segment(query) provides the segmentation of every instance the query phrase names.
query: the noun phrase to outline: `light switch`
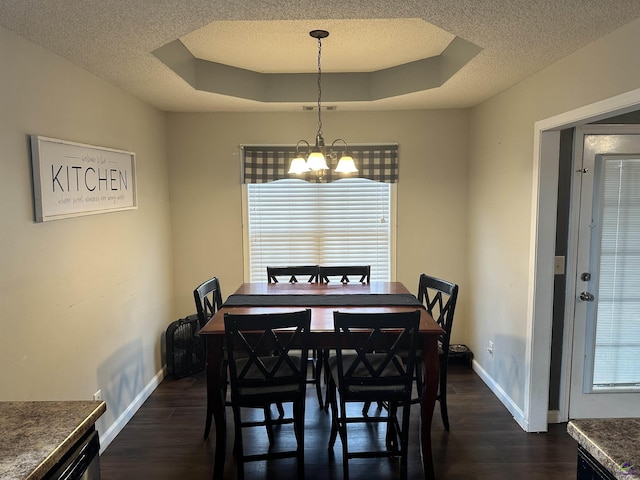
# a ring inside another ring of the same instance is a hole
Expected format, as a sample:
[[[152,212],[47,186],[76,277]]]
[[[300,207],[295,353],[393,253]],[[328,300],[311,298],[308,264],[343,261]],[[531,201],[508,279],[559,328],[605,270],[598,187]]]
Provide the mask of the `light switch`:
[[[557,275],[561,275],[565,273],[565,257],[563,256],[555,256],[554,263],[554,274]]]

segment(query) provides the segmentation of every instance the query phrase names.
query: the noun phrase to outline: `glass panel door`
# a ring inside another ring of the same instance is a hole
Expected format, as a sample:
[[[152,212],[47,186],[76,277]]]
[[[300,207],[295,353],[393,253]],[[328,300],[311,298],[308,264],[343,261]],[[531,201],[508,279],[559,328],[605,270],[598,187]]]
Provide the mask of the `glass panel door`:
[[[601,126],[594,125],[577,128],[574,193],[574,208],[579,209],[577,233],[574,241],[576,256],[576,267],[574,287],[575,300],[569,402],[569,418],[640,417],[640,131],[639,127]],[[639,134],[614,134],[625,130]]]

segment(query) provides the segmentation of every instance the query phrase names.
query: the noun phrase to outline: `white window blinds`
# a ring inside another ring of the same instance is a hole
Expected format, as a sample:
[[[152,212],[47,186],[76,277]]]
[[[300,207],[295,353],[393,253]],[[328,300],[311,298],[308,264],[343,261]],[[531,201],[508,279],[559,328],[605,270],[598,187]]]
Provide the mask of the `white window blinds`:
[[[327,183],[310,183],[300,180],[281,180],[273,182],[247,184],[247,212],[248,222],[246,233],[250,282],[266,282],[266,266],[308,265],[371,265],[371,280],[389,281],[391,274],[391,184],[359,178],[350,178]]]
[[[640,386],[640,159],[605,159],[603,169],[603,188],[601,194],[600,264],[598,294],[596,337],[593,388],[634,387]]]

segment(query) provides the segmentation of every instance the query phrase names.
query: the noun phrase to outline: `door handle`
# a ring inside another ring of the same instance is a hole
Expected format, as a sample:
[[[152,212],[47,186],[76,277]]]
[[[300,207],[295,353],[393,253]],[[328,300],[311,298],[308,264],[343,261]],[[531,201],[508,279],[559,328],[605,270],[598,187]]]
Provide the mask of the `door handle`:
[[[585,291],[580,293],[579,298],[583,301],[591,302],[594,301],[594,295],[588,292]]]

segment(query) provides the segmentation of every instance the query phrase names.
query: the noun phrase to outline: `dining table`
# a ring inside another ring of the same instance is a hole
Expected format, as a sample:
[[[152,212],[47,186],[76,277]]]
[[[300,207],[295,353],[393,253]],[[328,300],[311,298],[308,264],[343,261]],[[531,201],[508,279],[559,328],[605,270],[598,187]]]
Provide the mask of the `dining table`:
[[[310,283],[306,282],[292,283],[244,283],[230,296],[199,332],[205,343],[206,349],[207,411],[205,434],[207,438],[213,420],[215,436],[214,478],[222,478],[224,469],[226,447],[225,378],[223,371],[225,337],[224,318],[225,313],[238,314],[259,314],[296,311],[303,309],[311,309],[311,323],[308,349],[329,350],[336,347],[336,335],[334,329],[333,312],[384,313],[420,310],[419,344],[423,363],[424,381],[420,407],[421,411],[420,437],[424,478],[435,479],[431,446],[431,425],[438,387],[439,365],[438,338],[444,332],[418,300],[401,282],[383,282],[373,281],[368,283]]]

